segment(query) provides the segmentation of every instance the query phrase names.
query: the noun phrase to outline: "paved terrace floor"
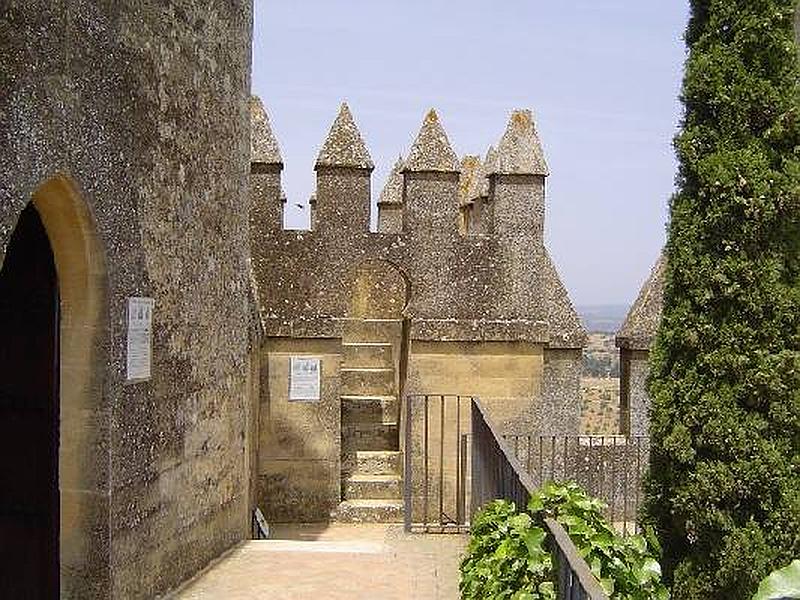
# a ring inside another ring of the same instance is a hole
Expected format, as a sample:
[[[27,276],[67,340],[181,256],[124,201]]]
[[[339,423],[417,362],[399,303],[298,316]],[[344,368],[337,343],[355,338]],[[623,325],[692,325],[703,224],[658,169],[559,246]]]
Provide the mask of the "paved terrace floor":
[[[346,599],[395,600],[458,600],[458,563],[467,541],[467,535],[451,534],[406,534],[401,525],[382,525],[316,524],[273,526],[270,540],[248,541],[236,547],[175,593],[172,598],[184,600],[207,599],[333,600]]]

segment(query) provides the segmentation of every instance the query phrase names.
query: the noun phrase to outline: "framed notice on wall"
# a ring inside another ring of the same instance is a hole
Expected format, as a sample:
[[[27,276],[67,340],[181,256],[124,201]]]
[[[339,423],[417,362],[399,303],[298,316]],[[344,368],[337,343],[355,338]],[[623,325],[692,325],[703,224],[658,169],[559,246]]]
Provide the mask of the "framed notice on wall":
[[[148,380],[151,376],[152,321],[154,306],[154,298],[129,297],[127,309],[127,345],[126,378],[127,382],[136,382]]]
[[[316,401],[320,400],[320,380],[321,362],[319,358],[305,357],[290,357],[289,379],[289,401]]]

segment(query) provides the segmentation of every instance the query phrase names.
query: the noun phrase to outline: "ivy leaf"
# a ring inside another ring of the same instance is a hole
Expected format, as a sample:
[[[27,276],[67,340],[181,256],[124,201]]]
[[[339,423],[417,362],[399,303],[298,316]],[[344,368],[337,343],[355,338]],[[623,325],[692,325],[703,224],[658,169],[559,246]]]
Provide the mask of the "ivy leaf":
[[[796,599],[800,599],[800,560],[795,560],[789,565],[776,571],[771,574],[761,582],[757,591],[751,600],[773,600]]]

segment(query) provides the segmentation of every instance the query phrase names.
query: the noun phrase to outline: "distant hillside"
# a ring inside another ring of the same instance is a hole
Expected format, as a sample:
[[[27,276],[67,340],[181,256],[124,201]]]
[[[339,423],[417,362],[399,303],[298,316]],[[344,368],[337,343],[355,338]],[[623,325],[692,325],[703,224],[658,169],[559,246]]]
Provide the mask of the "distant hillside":
[[[630,307],[626,305],[586,305],[584,306],[577,306],[576,308],[588,332],[611,333],[615,333],[621,326]]]

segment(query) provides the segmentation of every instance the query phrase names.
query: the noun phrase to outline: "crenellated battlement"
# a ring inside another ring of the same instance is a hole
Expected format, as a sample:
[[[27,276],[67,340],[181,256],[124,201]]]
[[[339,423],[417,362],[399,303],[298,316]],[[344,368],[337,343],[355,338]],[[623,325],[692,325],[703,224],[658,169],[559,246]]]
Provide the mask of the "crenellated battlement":
[[[378,232],[369,232],[373,161],[348,105],[342,104],[317,157],[311,231],[287,231],[282,228],[284,200],[281,195],[282,157],[262,103],[256,97],[252,102],[252,145],[250,231],[254,274],[259,286],[262,321],[269,336],[336,336],[339,320],[350,318],[349,301],[356,271],[366,261],[382,261],[399,269],[410,283],[410,299],[404,314],[410,319],[412,336],[417,339],[514,340],[544,344],[552,348],[581,348],[586,336],[544,245],[545,181],[549,171],[530,110],[514,111],[500,140],[481,158],[473,155],[458,159],[436,110],[428,111],[407,156],[398,158],[378,199]]]
[[[399,157],[384,186],[378,202],[378,234],[410,234],[414,228],[423,228],[436,235],[452,230],[463,236],[520,236],[520,226],[533,223],[531,243],[542,244],[544,221],[544,181],[549,171],[530,110],[514,111],[496,149],[491,146],[482,160],[478,155],[467,155],[460,160],[453,150],[446,132],[435,110],[431,109],[425,117],[407,158]],[[315,164],[317,186],[310,203],[312,232],[328,229],[368,232],[371,200],[371,176],[374,164],[348,105],[343,103],[322,145]],[[280,149],[261,101],[255,96],[251,103],[253,125],[252,136],[252,172],[254,179],[269,180],[268,189],[281,190],[280,177],[283,165]],[[285,198],[279,194],[259,198],[267,207],[259,211],[264,217],[271,214],[272,224],[260,222],[265,228],[282,228]],[[430,194],[432,181],[439,181],[436,203]]]

